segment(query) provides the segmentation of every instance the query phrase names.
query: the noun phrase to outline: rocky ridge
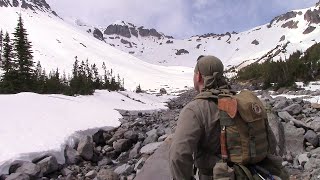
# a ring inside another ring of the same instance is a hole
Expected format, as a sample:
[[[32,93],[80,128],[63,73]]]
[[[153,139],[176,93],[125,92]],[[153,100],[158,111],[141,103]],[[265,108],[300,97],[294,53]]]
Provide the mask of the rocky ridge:
[[[56,16],[58,16],[56,12],[52,10],[50,6],[46,1],[47,0],[0,0],[0,7],[20,7],[24,9],[29,9],[36,12],[37,11],[48,12],[53,14]]]

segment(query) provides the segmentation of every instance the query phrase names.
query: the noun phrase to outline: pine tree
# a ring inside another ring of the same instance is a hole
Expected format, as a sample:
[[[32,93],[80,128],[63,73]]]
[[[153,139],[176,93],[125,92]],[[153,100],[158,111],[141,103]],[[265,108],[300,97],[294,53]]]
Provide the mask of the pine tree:
[[[18,78],[20,89],[20,91],[31,91],[35,88],[33,88],[34,80],[33,82],[34,65],[32,52],[31,48],[32,48],[31,42],[29,42],[27,37],[28,35],[26,30],[24,27],[23,21],[21,16],[20,14],[18,21],[17,27],[15,28],[14,37],[14,49],[16,52],[16,57],[18,67],[17,68],[18,73],[19,77]]]
[[[3,56],[1,64],[1,68],[4,72],[1,82],[1,93],[13,93],[17,92],[16,83],[17,85],[17,76],[16,72],[14,68],[15,68],[13,60],[13,49],[10,38],[8,33],[7,32],[3,41]]]
[[[2,58],[3,46],[3,32],[1,28],[0,33],[0,66],[2,62]]]
[[[9,71],[14,69],[13,56],[13,49],[10,38],[8,33],[7,32],[3,41],[3,58],[1,64],[1,66],[2,70],[6,73],[4,74],[9,73]]]

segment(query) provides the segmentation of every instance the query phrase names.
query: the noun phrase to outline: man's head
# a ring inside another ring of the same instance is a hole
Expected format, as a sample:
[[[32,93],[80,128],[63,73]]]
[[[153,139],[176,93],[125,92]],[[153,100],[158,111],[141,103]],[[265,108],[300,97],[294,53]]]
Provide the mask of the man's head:
[[[219,80],[222,78],[224,67],[221,61],[217,57],[211,56],[199,56],[198,60],[197,58],[197,63],[194,70],[194,86],[195,90],[199,92],[204,88],[210,89],[213,88],[217,88]]]

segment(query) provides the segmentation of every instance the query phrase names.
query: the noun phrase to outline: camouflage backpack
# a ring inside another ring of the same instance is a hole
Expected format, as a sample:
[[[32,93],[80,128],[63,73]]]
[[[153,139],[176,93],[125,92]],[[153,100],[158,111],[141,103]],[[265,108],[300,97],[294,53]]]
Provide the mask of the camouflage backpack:
[[[276,179],[276,177],[281,177],[281,179],[287,179],[287,174],[283,170],[281,163],[282,159],[277,159],[277,157],[268,154],[269,148],[267,112],[259,98],[252,92],[247,90],[245,90],[234,96],[230,95],[219,95],[218,103],[218,107],[220,111],[220,115],[221,137],[220,137],[222,161],[216,164],[213,170],[214,179],[227,179],[242,179],[246,180],[263,179]]]

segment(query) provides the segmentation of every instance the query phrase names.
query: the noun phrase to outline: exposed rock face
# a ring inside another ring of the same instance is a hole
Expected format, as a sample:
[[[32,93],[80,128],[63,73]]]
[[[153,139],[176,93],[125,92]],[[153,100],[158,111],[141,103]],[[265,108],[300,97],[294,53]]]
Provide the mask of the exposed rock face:
[[[128,46],[128,48],[132,48],[132,46],[131,42],[127,41],[128,40],[121,39],[120,43],[121,42],[123,44],[127,44]]]
[[[320,18],[319,13],[320,15],[320,9],[316,9],[312,11],[310,10],[309,10],[305,13],[304,18],[305,20],[311,23],[318,24],[320,23]]]
[[[298,15],[296,14],[300,14],[297,12],[291,11],[286,13],[276,17],[269,23],[268,28],[270,28],[274,22],[278,22],[277,23],[281,21],[286,21],[292,18],[294,18]]]
[[[303,33],[304,34],[308,34],[312,32],[317,28],[313,26],[309,26]]]
[[[292,21],[289,21],[285,23],[281,26],[282,28],[297,29],[298,27],[298,25],[299,21],[295,21],[291,20]]]
[[[259,40],[258,42],[255,38],[254,42],[253,40],[251,44],[258,45],[259,45]]]
[[[102,41],[104,40],[103,34],[99,29],[95,28],[93,32],[93,36],[98,39]]]
[[[139,32],[139,35],[143,37],[149,36],[153,36],[158,38],[161,39],[161,37],[164,35],[162,35],[154,29],[145,29],[143,26],[138,28]]]
[[[109,25],[105,31],[104,30],[104,34],[109,35],[119,35],[127,38],[131,38],[131,35],[130,30],[128,26],[120,25]]]
[[[284,34],[280,39],[279,43],[280,42],[281,42],[285,40],[286,38],[286,36]]]
[[[0,7],[20,7],[25,9],[38,10],[48,12],[54,13],[52,14],[56,15],[56,13],[55,12],[51,10],[51,8],[47,3],[45,0],[34,0],[30,1],[20,0],[13,0],[11,5],[11,1],[7,0],[0,0]]]
[[[184,49],[179,49],[181,50],[177,50],[176,54],[175,52],[176,55],[189,54],[189,52],[188,51]]]
[[[165,42],[167,43],[165,44],[173,44],[173,41],[169,40]]]

